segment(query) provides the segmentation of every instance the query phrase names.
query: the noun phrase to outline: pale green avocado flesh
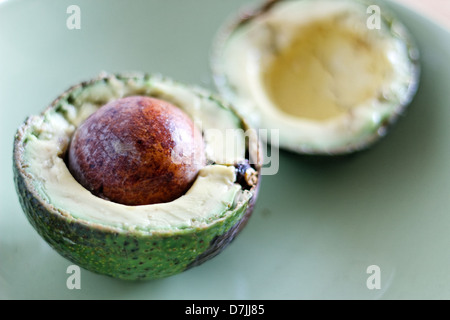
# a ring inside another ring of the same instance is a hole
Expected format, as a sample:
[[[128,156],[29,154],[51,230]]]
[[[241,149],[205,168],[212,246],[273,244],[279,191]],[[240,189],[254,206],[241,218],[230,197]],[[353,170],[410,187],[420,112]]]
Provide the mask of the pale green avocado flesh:
[[[220,93],[235,105],[254,127],[268,130],[269,134],[277,130],[278,141],[269,137],[268,142],[296,153],[314,155],[342,155],[367,148],[386,134],[388,126],[394,123],[405,110],[415,94],[419,80],[418,50],[406,27],[384,6],[378,3],[361,0],[276,0],[267,2],[265,6],[231,20],[219,31],[213,52],[212,63],[216,85]]]
[[[72,87],[59,97],[41,115],[29,117],[17,131],[14,146],[14,178],[19,199],[27,218],[40,235],[60,254],[81,267],[97,273],[128,280],[163,278],[173,275],[205,262],[223,250],[235,237],[246,224],[252,212],[257,196],[260,179],[256,179],[262,163],[258,140],[247,139],[242,134],[251,129],[246,123],[231,107],[204,89],[184,85],[162,76],[145,74],[105,75]],[[167,100],[187,112],[203,129],[208,163],[190,190],[180,198],[168,203],[143,206],[127,206],[110,202],[93,195],[76,182],[68,171],[64,158],[73,132],[80,123],[101,106],[112,100],[131,95],[145,95]],[[230,129],[237,131],[233,139],[241,141],[230,148],[226,142],[220,141],[221,132]],[[253,178],[244,184],[238,175],[244,167]]]

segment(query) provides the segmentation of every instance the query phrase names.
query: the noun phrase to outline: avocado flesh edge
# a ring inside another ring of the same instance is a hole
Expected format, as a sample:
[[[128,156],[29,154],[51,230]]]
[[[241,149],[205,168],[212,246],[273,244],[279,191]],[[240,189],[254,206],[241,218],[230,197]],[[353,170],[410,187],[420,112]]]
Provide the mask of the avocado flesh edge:
[[[166,277],[174,275],[194,266],[199,265],[218,254],[230,243],[246,223],[252,212],[248,206],[253,206],[255,197],[250,202],[242,203],[238,206],[223,219],[219,219],[204,228],[178,230],[168,233],[146,235],[138,232],[122,232],[99,225],[82,222],[72,217],[62,214],[48,204],[41,202],[30,189],[26,177],[20,172],[20,168],[14,166],[14,173],[15,183],[21,205],[29,221],[41,236],[48,244],[65,258],[90,271],[125,280],[147,280]]]
[[[174,90],[180,96],[185,95],[189,88],[183,88],[177,83],[157,78],[150,78],[148,82],[129,84],[125,89],[120,86],[121,82],[112,76],[108,82],[98,81],[92,83],[83,90],[75,89],[76,95],[72,92],[68,100],[73,100],[80,116],[62,99],[56,105],[45,112],[42,116],[29,118],[22,134],[24,141],[24,162],[29,167],[25,170],[32,174],[37,189],[45,200],[66,211],[77,218],[113,225],[122,228],[149,230],[156,229],[162,233],[162,229],[185,228],[191,225],[193,220],[195,225],[214,218],[222,217],[233,206],[234,198],[241,192],[239,184],[233,184],[234,176],[234,167],[225,163],[222,167],[218,164],[210,165],[201,170],[199,177],[187,194],[173,202],[148,206],[125,206],[106,201],[94,196],[76,182],[68,170],[62,158],[68,146],[71,134],[79,123],[109,99],[115,99],[125,95],[132,95],[147,90],[144,94],[161,96],[165,92],[164,98],[174,100],[167,94]],[[235,120],[236,116],[230,116],[230,110],[224,109],[222,116],[228,116],[222,120],[228,126],[240,125],[240,122]],[[207,101],[217,109],[226,108],[207,97],[201,97],[202,101]],[[196,104],[189,100],[198,93],[189,94],[184,102],[177,101],[177,105]],[[225,157],[216,156],[220,151],[209,155],[209,161],[216,163]],[[239,162],[245,155],[245,151],[240,151],[238,155],[233,155]],[[216,183],[210,187],[215,188],[214,193],[206,186],[210,183]],[[202,212],[191,207],[198,204]],[[76,200],[80,197],[84,200],[80,203]],[[67,124],[66,117],[73,125]],[[206,109],[207,103],[201,102]],[[112,89],[115,85],[119,89]],[[62,183],[66,188],[61,188]]]
[[[304,5],[303,12],[308,12],[308,17],[304,17],[300,21],[308,21],[305,26],[309,26],[320,21],[327,23],[327,2],[323,1],[317,1],[317,5],[323,5],[317,20],[314,20],[315,10],[308,11],[308,4],[315,5],[314,1],[303,0],[291,1],[280,0],[270,1],[270,5],[255,10],[241,17],[234,18],[224,25],[217,35],[213,50],[212,65],[216,87],[229,100],[234,104],[240,107],[241,113],[256,127],[271,129],[280,128],[280,138],[278,143],[269,137],[265,140],[289,151],[306,155],[325,156],[343,155],[366,149],[386,135],[389,129],[404,111],[413,98],[418,86],[420,71],[418,49],[413,39],[401,22],[381,4],[381,23],[384,34],[400,47],[403,53],[398,55],[406,57],[399,67],[394,65],[394,73],[398,75],[398,80],[394,81],[393,86],[397,92],[393,95],[380,94],[376,100],[375,110],[379,109],[376,105],[385,106],[388,111],[361,122],[358,130],[351,134],[354,138],[338,141],[339,132],[329,130],[332,134],[326,139],[324,144],[318,142],[316,138],[320,133],[319,126],[329,126],[330,121],[316,121],[316,128],[312,131],[314,121],[290,116],[278,121],[280,110],[270,111],[273,106],[267,109],[269,116],[264,116],[264,111],[260,111],[261,105],[265,105],[260,100],[256,101],[242,93],[242,89],[246,85],[241,85],[228,75],[223,54],[228,49],[229,43],[233,43],[245,32],[250,29],[253,23],[260,18],[268,20],[272,10],[277,10],[284,5]],[[365,11],[369,5],[379,4],[378,2],[356,1],[337,1],[328,3],[337,6],[349,4],[351,8],[362,8],[360,14],[366,23],[368,16]],[[274,39],[276,32],[276,25],[267,23],[266,29],[261,27],[261,33],[265,32]],[[243,58],[246,54],[245,50],[241,48],[236,55]],[[304,134],[310,132],[309,136],[305,141],[297,132]],[[247,84],[255,83],[255,80],[246,79]],[[242,70],[236,74],[244,74],[241,67],[236,68]],[[377,30],[368,30],[368,32],[377,32]],[[233,59],[232,65],[237,65]],[[404,64],[407,70],[402,70]],[[267,98],[271,92],[266,92]],[[290,18],[283,18],[288,22]],[[364,24],[363,29],[368,29]]]
[[[23,145],[25,141],[23,126],[17,133],[14,146],[14,175],[15,183],[20,202],[29,221],[42,237],[57,251],[63,256],[85,268],[94,272],[128,280],[161,278],[175,274],[193,266],[200,264],[216,255],[229,244],[244,225],[251,214],[259,184],[253,187],[246,197],[242,196],[219,218],[206,223],[182,229],[167,230],[163,232],[139,230],[129,231],[76,218],[43,200],[30,176],[26,171],[27,164],[23,161]],[[49,109],[60,108],[58,99]]]

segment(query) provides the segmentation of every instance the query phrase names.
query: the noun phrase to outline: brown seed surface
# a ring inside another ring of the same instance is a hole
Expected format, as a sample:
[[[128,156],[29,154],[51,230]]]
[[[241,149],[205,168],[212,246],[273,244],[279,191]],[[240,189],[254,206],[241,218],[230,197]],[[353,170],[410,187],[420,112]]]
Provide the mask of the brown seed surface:
[[[141,96],[132,96],[110,102],[97,111],[78,127],[73,136],[68,155],[68,167],[75,179],[93,194],[111,201],[127,205],[140,205],[169,202],[183,195],[191,186],[197,176],[198,172],[206,163],[202,135],[189,116],[176,106],[162,100]]]

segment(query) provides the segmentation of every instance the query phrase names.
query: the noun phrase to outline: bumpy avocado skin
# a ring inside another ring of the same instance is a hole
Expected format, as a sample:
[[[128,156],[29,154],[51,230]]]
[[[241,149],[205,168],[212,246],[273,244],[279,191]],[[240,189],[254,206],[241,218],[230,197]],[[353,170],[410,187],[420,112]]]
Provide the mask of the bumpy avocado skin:
[[[246,224],[253,211],[260,185],[260,178],[252,190],[253,196],[245,203],[239,206],[224,219],[219,219],[203,227],[195,228],[179,229],[169,233],[130,231],[115,230],[111,228],[77,219],[57,209],[40,198],[31,181],[25,169],[23,155],[24,142],[23,132],[20,128],[15,137],[13,157],[13,169],[15,186],[21,206],[28,220],[42,238],[56,251],[62,256],[86,270],[124,280],[149,280],[167,277],[177,274],[206,262],[218,254],[232,242]],[[57,99],[52,105],[56,105]]]
[[[255,196],[249,203],[236,209],[229,218],[222,220],[202,229],[179,230],[169,234],[148,234],[125,232],[115,232],[109,229],[103,229],[97,225],[89,225],[74,218],[62,215],[53,208],[39,201],[27,185],[24,173],[14,161],[14,180],[20,203],[30,223],[52,248],[64,257],[76,264],[90,271],[126,280],[147,280],[171,276],[203,263],[215,256],[228,246],[246,224],[253,210]]]

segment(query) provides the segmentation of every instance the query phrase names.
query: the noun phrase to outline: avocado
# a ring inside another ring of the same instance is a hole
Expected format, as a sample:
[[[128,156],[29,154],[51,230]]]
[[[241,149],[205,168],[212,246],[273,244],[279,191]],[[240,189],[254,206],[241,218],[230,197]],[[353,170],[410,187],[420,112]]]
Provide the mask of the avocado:
[[[414,97],[419,84],[419,52],[413,38],[401,21],[382,4],[357,0],[274,0],[265,2],[264,6],[241,12],[227,21],[219,31],[213,45],[211,61],[215,84],[219,92],[236,107],[254,128],[268,129],[267,142],[294,153],[316,156],[336,156],[347,155],[368,148],[385,136],[392,124],[396,123]],[[278,129],[279,139],[270,139],[270,133]]]
[[[220,253],[243,229],[252,213],[257,198],[260,182],[259,172],[262,164],[260,141],[255,132],[233,108],[219,97],[202,88],[186,85],[160,75],[136,73],[110,74],[102,73],[98,77],[71,87],[52,102],[41,114],[28,117],[18,129],[14,139],[14,177],[17,194],[25,214],[31,224],[48,244],[64,257],[83,268],[100,274],[127,280],[147,280],[171,276],[203,263]],[[174,105],[190,116],[203,135],[206,163],[187,192],[176,199],[167,202],[144,205],[128,205],[114,202],[96,195],[79,183],[68,169],[68,151],[74,131],[103,106],[116,100],[131,96],[140,96],[161,99]]]

